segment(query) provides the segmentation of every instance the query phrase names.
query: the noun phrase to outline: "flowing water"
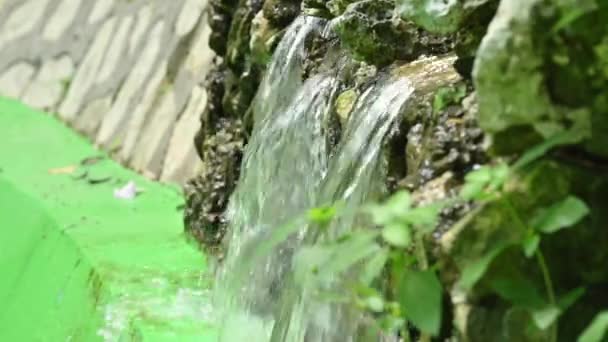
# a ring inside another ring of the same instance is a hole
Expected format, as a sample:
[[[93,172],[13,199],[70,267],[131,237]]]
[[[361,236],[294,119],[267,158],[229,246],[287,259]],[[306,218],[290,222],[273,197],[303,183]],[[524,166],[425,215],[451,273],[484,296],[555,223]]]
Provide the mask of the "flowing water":
[[[340,143],[334,152],[330,151],[326,126],[331,103],[339,86],[340,65],[305,80],[301,80],[304,45],[307,35],[322,32],[326,23],[320,19],[300,17],[290,27],[278,48],[253,105],[255,124],[252,136],[246,149],[239,183],[231,199],[227,214],[230,225],[226,260],[218,272],[216,295],[216,308],[221,308],[222,341],[274,341],[279,342],[322,341],[355,341],[358,316],[345,307],[320,301],[293,279],[293,258],[303,244],[315,243],[317,239],[313,230],[308,230],[305,222],[295,221],[296,228],[288,238],[261,255],[258,248],[271,240],[278,229],[311,208],[340,200],[346,205],[345,214],[332,223],[331,231],[340,234],[353,228],[356,218],[356,209],[363,203],[380,195],[383,191],[385,177],[381,154],[383,141],[413,90],[408,79],[382,76],[361,95],[351,113]]]

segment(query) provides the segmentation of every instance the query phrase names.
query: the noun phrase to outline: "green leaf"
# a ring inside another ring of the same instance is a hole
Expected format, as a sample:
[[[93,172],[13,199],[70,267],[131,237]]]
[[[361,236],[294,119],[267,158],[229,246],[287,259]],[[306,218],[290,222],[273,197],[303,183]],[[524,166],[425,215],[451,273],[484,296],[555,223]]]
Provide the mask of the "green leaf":
[[[523,168],[545,155],[548,151],[555,147],[560,145],[564,145],[576,143],[581,139],[581,135],[577,132],[567,131],[559,133],[530,149],[513,165],[513,169],[516,170]]]
[[[404,248],[409,246],[411,242],[411,233],[410,229],[407,225],[395,223],[396,224],[390,224],[384,227],[382,231],[382,236],[387,243],[396,247]]]
[[[466,200],[481,200],[486,199],[494,192],[501,189],[507,179],[510,172],[509,166],[505,163],[500,163],[494,166],[484,166],[476,170],[469,173],[465,176],[465,183],[459,195]]]
[[[377,313],[384,311],[384,308],[385,304],[383,298],[377,295],[373,295],[369,297],[368,297],[365,302],[367,308],[371,311]]]
[[[491,169],[492,173],[491,175],[490,188],[491,191],[499,190],[503,186],[507,179],[509,175],[510,171],[510,166],[505,163],[501,162],[495,166]]]
[[[333,245],[331,257],[323,267],[319,270],[329,276],[333,276],[340,275],[356,264],[365,259],[378,252],[381,248],[375,241],[378,234],[376,232],[362,231],[357,231],[348,239]]]
[[[407,319],[423,332],[434,335],[439,333],[441,321],[441,312],[442,308],[441,297],[442,291],[440,282],[433,271],[413,271],[405,272],[399,291],[399,296],[401,308]]]
[[[293,260],[295,281],[301,284],[309,282],[317,273],[321,267],[323,265],[331,258],[331,250],[324,246],[314,245],[312,246],[303,246],[295,255]]]
[[[591,323],[583,332],[578,338],[577,342],[599,342],[604,341],[604,337],[605,337],[608,330],[608,311],[603,311],[597,314]]]
[[[523,240],[522,245],[524,252],[525,256],[529,258],[533,256],[537,250],[540,243],[540,236],[537,234],[530,234]]]
[[[308,217],[310,221],[316,223],[325,225],[331,222],[334,218],[337,212],[336,207],[332,206],[327,207],[313,208],[308,213]]]
[[[380,225],[385,225],[400,219],[406,213],[409,211],[412,202],[410,193],[406,191],[399,191],[390,197],[385,203],[378,205],[371,205],[366,210],[370,213],[375,224]]]
[[[406,217],[406,221],[414,226],[418,230],[424,233],[431,232],[436,227],[438,220],[439,215],[443,207],[443,204],[432,204],[413,209],[409,211]]]
[[[470,290],[483,276],[487,270],[492,261],[508,246],[504,243],[498,245],[493,248],[483,256],[477,259],[465,266],[462,272],[461,276],[456,285],[458,287],[465,290]]]
[[[551,206],[538,211],[531,221],[533,227],[538,231],[550,234],[565,228],[573,226],[589,213],[589,209],[583,201],[573,196],[568,196],[566,199]]]
[[[546,306],[546,307],[532,311],[532,317],[534,322],[539,329],[544,330],[551,326],[559,316],[561,314],[561,310],[557,307],[553,306]]]
[[[557,303],[558,307],[563,311],[565,311],[577,301],[584,295],[586,291],[584,287],[579,287],[570,291],[559,299]]]
[[[389,251],[386,249],[382,249],[371,258],[367,262],[364,266],[359,278],[362,284],[367,285],[371,284],[381,273],[383,271],[389,256]]]
[[[539,308],[544,306],[545,302],[538,290],[535,286],[534,283],[520,275],[519,274],[515,275],[510,274],[510,275],[497,278],[491,281],[491,287],[500,297],[520,307],[531,309]]]

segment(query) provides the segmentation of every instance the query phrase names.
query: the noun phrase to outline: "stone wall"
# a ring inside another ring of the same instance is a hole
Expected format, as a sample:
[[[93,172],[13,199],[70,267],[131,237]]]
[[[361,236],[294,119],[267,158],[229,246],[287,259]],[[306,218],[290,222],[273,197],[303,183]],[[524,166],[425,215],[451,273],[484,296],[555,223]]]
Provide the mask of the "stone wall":
[[[57,114],[63,121],[90,138],[103,149],[111,152],[119,160],[150,177],[168,181],[184,182],[200,170],[200,162],[192,142],[195,133],[199,126],[199,117],[206,104],[206,94],[202,85],[214,54],[208,47],[210,30],[205,9],[207,0],[6,0],[0,0],[0,95],[16,98],[33,107]]]

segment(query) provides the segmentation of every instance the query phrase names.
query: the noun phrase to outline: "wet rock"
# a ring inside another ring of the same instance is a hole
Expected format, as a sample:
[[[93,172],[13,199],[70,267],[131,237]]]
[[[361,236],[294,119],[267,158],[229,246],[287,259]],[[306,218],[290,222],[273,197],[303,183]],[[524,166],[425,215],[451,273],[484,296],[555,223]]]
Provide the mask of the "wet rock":
[[[263,14],[266,19],[275,27],[284,27],[291,23],[300,12],[301,0],[266,0],[263,7]]]
[[[380,66],[386,65],[397,60],[412,60],[425,53],[439,54],[448,52],[452,47],[450,37],[435,35],[420,29],[413,22],[394,19],[393,15],[395,7],[394,1],[388,0],[362,0],[350,4],[340,16],[334,20],[334,27],[344,47],[349,50],[356,59]]]
[[[187,232],[191,235],[205,247],[216,252],[225,233],[226,225],[223,215],[230,195],[234,189],[240,172],[240,165],[242,157],[242,149],[244,145],[244,134],[241,121],[237,119],[220,118],[208,130],[213,133],[205,137],[202,149],[203,172],[185,186],[186,199],[187,205],[184,219]]]
[[[538,209],[551,205],[571,194],[578,196],[590,206],[592,214],[573,227],[551,235],[542,235],[542,249],[556,294],[562,296],[581,284],[607,284],[608,272],[600,265],[607,257],[605,250],[584,247],[608,241],[608,234],[603,227],[608,218],[606,211],[608,178],[596,169],[570,165],[553,160],[544,160],[517,174],[507,182],[505,194],[500,198],[481,204],[440,238],[441,251],[439,256],[443,280],[450,292],[454,306],[455,326],[460,337],[469,341],[511,341],[517,336],[517,341],[541,341],[546,339],[548,330],[542,331],[534,327],[529,311],[504,299],[495,286],[497,280],[506,279],[518,284],[529,284],[533,289],[545,289],[542,273],[534,258],[526,258],[522,252],[521,243],[528,232],[513,215],[517,214],[524,225],[529,224],[527,218],[532,217]],[[559,340],[574,340],[599,309],[608,301],[607,297],[592,289],[593,294],[581,297],[561,320],[569,324],[560,324]],[[497,255],[482,278],[471,289],[457,285],[462,271],[495,251]],[[544,297],[538,294],[542,304]]]
[[[452,33],[458,30],[469,14],[473,12],[479,7],[492,0],[397,0],[397,13],[406,20],[410,20],[426,30],[436,33]]]
[[[253,63],[264,66],[270,61],[274,48],[279,41],[281,37],[280,31],[276,28],[264,14],[261,10],[254,18],[252,24],[251,37],[250,41],[251,59]]]
[[[533,143],[552,136],[560,132],[569,131],[577,138],[585,140],[585,149],[592,154],[608,156],[606,135],[602,133],[608,125],[605,113],[607,103],[605,90],[608,79],[602,71],[606,59],[602,55],[602,42],[608,39],[608,28],[589,24],[608,15],[608,4],[597,5],[593,1],[579,7],[570,3],[544,0],[517,0],[502,2],[481,44],[474,67],[474,78],[479,97],[479,121],[482,128],[493,134],[495,150],[499,153],[511,153],[522,150]],[[578,17],[567,19],[572,11],[581,13]]]
[[[395,26],[392,19],[392,12],[394,8],[394,2],[387,0],[364,0],[351,5],[335,22],[335,29],[343,45],[350,50],[355,58],[376,65],[386,65],[397,59],[406,59],[414,53],[414,43],[417,38],[417,30],[401,21]]]

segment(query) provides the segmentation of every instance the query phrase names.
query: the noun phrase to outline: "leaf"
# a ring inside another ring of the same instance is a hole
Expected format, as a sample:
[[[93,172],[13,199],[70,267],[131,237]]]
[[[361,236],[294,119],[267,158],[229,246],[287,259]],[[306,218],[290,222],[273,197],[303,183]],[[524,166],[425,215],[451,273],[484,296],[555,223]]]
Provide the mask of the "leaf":
[[[369,297],[368,297],[365,302],[367,308],[371,311],[377,313],[384,311],[384,303],[385,305],[383,298],[377,295],[373,295]]]
[[[337,244],[331,245],[331,258],[328,259],[326,264],[322,266],[320,271],[329,276],[334,276],[339,275],[344,272],[357,263],[378,252],[381,248],[375,241],[377,234],[376,232],[362,231],[357,231],[348,239]]]
[[[371,258],[368,261],[364,266],[362,270],[359,278],[361,283],[365,285],[369,285],[380,275],[384,268],[388,259],[389,253],[388,249],[382,249]]]
[[[407,225],[401,224],[395,223],[397,224],[390,224],[384,227],[382,231],[382,236],[386,242],[393,246],[397,247],[404,248],[409,246],[411,242],[411,231]]]
[[[293,260],[295,281],[301,284],[309,282],[316,274],[322,265],[326,263],[331,257],[331,251],[324,246],[314,245],[312,246],[304,246],[296,253]]]
[[[577,342],[602,342],[608,330],[608,311],[603,311],[597,314],[591,323],[583,332],[578,338]]]
[[[581,135],[577,132],[567,131],[559,133],[537,145],[528,150],[512,167],[514,170],[518,170],[527,166],[538,159],[546,154],[550,150],[555,147],[560,145],[564,145],[576,143],[581,139]]]
[[[465,290],[470,290],[483,276],[487,270],[492,261],[508,246],[504,243],[496,246],[488,252],[483,256],[476,260],[465,266],[462,272],[461,276],[456,285],[458,287]]]
[[[436,227],[439,215],[443,207],[443,204],[432,204],[410,210],[405,218],[407,222],[411,224],[420,231],[424,233],[427,233],[431,231]]]
[[[540,243],[540,236],[537,234],[529,234],[524,240],[522,243],[522,246],[525,256],[529,258],[533,256],[537,250]]]
[[[306,225],[306,221],[302,217],[298,217],[284,224],[273,230],[269,237],[263,240],[261,244],[256,247],[253,257],[249,259],[251,261],[268,254],[276,247],[280,244],[287,240],[290,236],[300,230],[304,226]]]
[[[486,198],[494,192],[494,191],[499,190],[507,179],[510,172],[509,166],[505,163],[500,163],[494,166],[484,166],[474,171],[468,173],[465,177],[465,183],[459,195],[466,200],[481,200]]]
[[[535,286],[534,283],[520,275],[509,275],[498,278],[492,280],[491,285],[492,289],[502,298],[512,303],[517,306],[524,308],[533,309],[543,307],[546,303]]]
[[[550,234],[565,228],[573,226],[589,213],[589,209],[583,201],[573,196],[568,196],[566,199],[551,206],[550,207],[539,210],[532,219],[531,224],[537,230],[545,233]]]
[[[433,271],[410,271],[405,273],[404,277],[401,284],[399,293],[400,305],[407,319],[423,332],[428,334],[437,335],[439,332],[441,321],[441,309],[442,311],[441,295],[442,291],[440,283]]]
[[[558,307],[563,311],[565,311],[577,301],[584,295],[586,291],[584,287],[579,287],[570,291],[559,299],[557,303]]]
[[[337,211],[334,206],[327,206],[329,207],[312,208],[308,213],[308,217],[310,221],[316,223],[320,224],[325,225],[329,223],[333,220],[335,216]]]
[[[532,317],[534,322],[539,329],[544,330],[551,326],[559,316],[561,314],[561,310],[557,307],[553,306],[547,306],[537,310],[532,310]]]
[[[410,193],[406,191],[399,191],[390,197],[385,203],[378,205],[373,205],[368,207],[367,210],[372,216],[374,223],[378,225],[384,225],[392,223],[396,220],[400,219],[403,215],[409,211],[412,202]]]
[[[510,172],[510,167],[505,163],[501,162],[492,168],[491,172],[492,170],[490,185],[490,190],[494,191],[502,188],[508,177]]]

